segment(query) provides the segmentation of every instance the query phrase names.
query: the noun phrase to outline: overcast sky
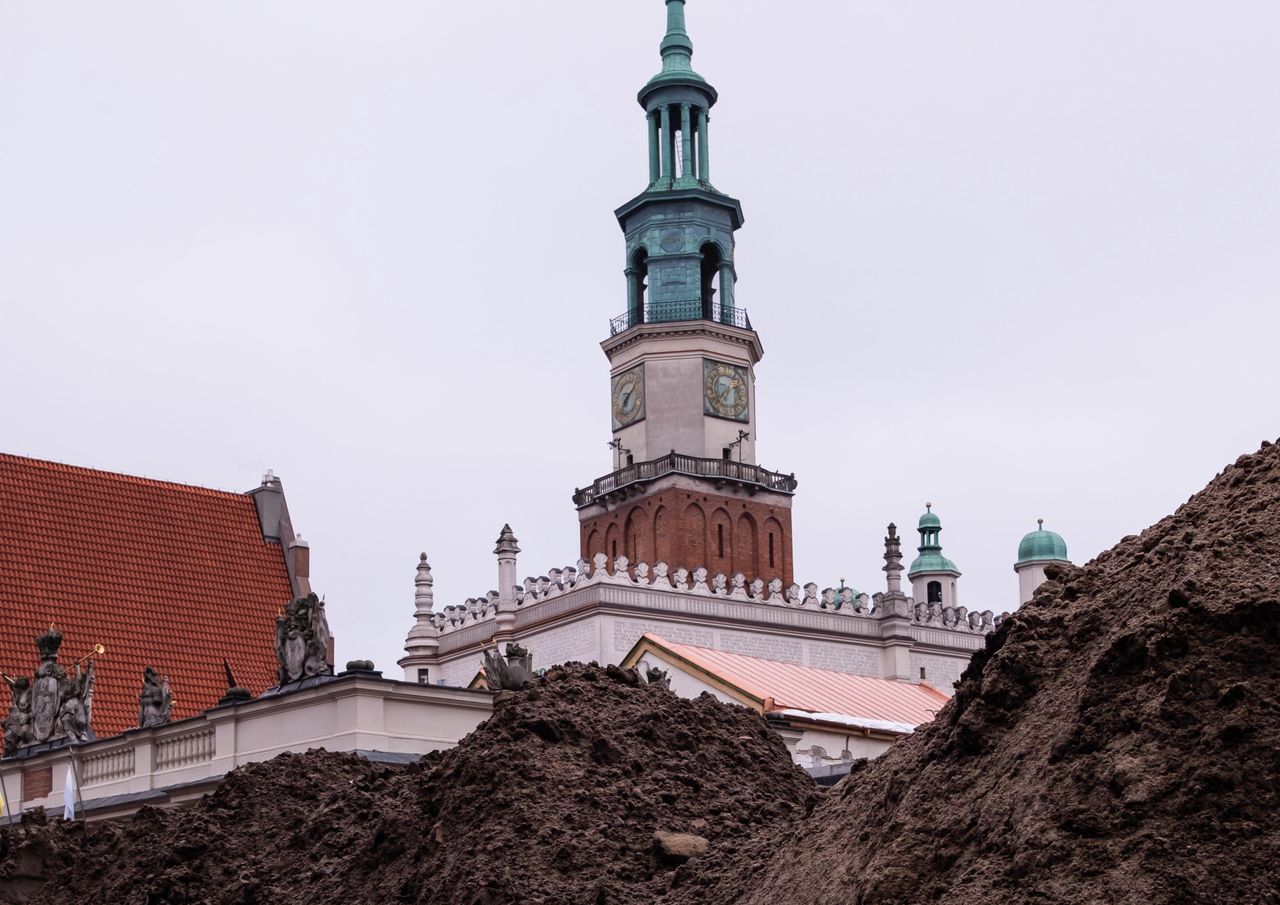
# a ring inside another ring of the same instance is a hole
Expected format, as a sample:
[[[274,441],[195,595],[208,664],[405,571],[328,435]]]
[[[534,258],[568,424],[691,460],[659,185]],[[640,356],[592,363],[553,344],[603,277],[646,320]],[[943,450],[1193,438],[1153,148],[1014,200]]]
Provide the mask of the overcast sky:
[[[665,14],[660,0],[523,2],[0,0],[0,451],[232,490],[250,490],[268,467],[282,476],[296,527],[312,545],[314,585],[327,596],[340,661],[368,656],[391,673],[410,624],[417,553],[429,553],[440,607],[495,588],[494,538],[508,520],[521,541],[520,576],[541,574],[579,555],[572,491],[610,470],[608,364],[598,345],[625,304],[623,240],[611,210],[645,188],[647,131],[634,93],[656,70]],[[880,590],[884,525],[913,528],[927,498],[942,519],[944,551],[961,567],[960,603],[999,612],[1016,605],[1015,547],[1042,515],[1081,562],[1170,512],[1230,460],[1280,433],[1276,352],[1280,312],[1280,5],[1273,1],[1101,0],[922,2],[689,0],[695,66],[722,92],[711,129],[714,183],[744,202],[736,291],[767,348],[757,372],[759,461],[800,479],[794,507],[796,580]]]

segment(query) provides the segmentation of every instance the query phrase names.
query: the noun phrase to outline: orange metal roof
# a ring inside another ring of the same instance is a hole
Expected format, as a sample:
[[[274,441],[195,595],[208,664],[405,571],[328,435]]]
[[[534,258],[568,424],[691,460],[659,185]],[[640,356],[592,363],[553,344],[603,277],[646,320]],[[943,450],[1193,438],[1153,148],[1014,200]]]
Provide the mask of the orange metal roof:
[[[99,641],[107,653],[96,660],[92,726],[100,738],[136,726],[143,666],[152,665],[170,678],[176,720],[214,706],[226,689],[222,660],[226,656],[238,683],[258,693],[275,684],[274,619],[293,595],[281,545],[264,540],[253,499],[249,496],[0,454],[0,670],[10,675],[32,675],[40,659],[33,640],[53,623],[65,635],[59,662],[69,669]]]
[[[646,634],[644,638],[765,703],[767,711],[800,710],[816,714],[837,714],[849,717],[908,724],[914,726],[930,721],[950,698],[927,683],[917,684],[849,674],[671,642],[653,634]]]

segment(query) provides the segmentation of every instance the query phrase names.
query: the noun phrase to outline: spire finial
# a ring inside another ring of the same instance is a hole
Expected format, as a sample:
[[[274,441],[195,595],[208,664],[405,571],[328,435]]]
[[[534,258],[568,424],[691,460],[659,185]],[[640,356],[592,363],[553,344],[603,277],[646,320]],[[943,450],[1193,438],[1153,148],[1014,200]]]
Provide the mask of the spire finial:
[[[663,60],[663,71],[692,71],[691,59],[693,51],[692,42],[686,30],[685,17],[685,0],[665,0],[667,8],[667,31],[660,48]]]
[[[1044,518],[1038,518],[1037,520],[1038,528],[1039,530],[1043,530]]]
[[[509,524],[504,524],[496,543],[494,553],[501,556],[513,556],[521,552],[518,546],[518,542]]]
[[[926,501],[925,506],[926,504],[926,509],[927,511],[931,511],[932,502]]]

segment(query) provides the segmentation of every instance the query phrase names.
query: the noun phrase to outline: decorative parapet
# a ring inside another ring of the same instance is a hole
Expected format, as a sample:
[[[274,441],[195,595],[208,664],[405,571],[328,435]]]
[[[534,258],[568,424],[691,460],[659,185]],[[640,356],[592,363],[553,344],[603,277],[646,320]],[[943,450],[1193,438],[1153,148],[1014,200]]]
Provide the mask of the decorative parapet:
[[[997,628],[1008,614],[995,615],[990,611],[970,612],[964,607],[945,607],[939,603],[926,603],[914,602],[911,622],[917,625],[983,634],[987,634]]]
[[[752,491],[763,490],[790,495],[794,494],[798,483],[795,476],[773,472],[757,465],[716,458],[701,458],[673,452],[659,458],[626,466],[595,481],[590,487],[577,490],[572,498],[575,506],[580,509],[626,494],[634,487],[671,475],[681,475],[707,479],[743,487]]]
[[[667,562],[631,564],[625,555],[615,558],[610,572],[608,557],[598,553],[591,563],[580,559],[575,566],[552,569],[544,576],[525,578],[523,585],[512,588],[516,606],[525,610],[578,589],[603,584],[642,587],[694,596],[753,602],[765,607],[822,611],[834,614],[878,618],[889,615],[880,608],[881,595],[856,594],[849,588],[827,588],[820,590],[816,583],[783,585],[779,578],[748,580],[744,573],[711,575],[706,568],[671,570]],[[912,624],[972,634],[987,634],[1001,621],[989,611],[970,612],[963,607],[946,607],[936,604],[915,603],[910,614]],[[490,591],[483,596],[467,599],[463,604],[447,606],[431,615],[431,620],[442,636],[496,618],[499,608],[500,592]]]

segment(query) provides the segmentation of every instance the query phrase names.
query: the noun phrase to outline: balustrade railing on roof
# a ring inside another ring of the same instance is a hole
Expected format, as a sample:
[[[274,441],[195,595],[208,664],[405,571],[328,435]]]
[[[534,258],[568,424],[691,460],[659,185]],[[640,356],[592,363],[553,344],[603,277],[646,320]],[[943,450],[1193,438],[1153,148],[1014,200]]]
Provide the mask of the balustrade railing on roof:
[[[632,464],[597,480],[590,487],[576,491],[573,498],[575,505],[580,508],[590,504],[600,497],[608,495],[633,484],[649,481],[671,474],[681,474],[703,478],[720,479],[754,486],[775,492],[794,493],[798,482],[794,476],[772,472],[760,466],[723,459],[702,458],[673,453],[658,459]]]
[[[752,327],[746,309],[715,304],[705,305],[695,300],[668,302],[649,302],[611,320],[609,333],[616,335],[632,327],[645,323],[662,323],[705,320],[750,330]]]

